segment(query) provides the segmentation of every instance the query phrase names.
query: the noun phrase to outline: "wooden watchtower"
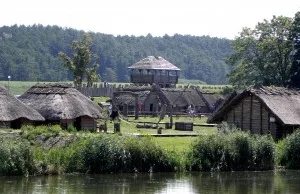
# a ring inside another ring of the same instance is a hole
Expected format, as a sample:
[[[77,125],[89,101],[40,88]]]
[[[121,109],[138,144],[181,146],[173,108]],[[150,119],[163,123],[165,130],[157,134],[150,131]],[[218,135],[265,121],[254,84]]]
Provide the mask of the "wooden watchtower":
[[[163,58],[159,56],[155,57],[156,56],[149,56],[128,67],[128,68],[132,70],[130,79],[133,84],[140,85],[151,84],[149,85],[158,84],[160,87],[165,88],[170,88],[175,87],[178,82],[179,73],[180,69],[168,61]]]

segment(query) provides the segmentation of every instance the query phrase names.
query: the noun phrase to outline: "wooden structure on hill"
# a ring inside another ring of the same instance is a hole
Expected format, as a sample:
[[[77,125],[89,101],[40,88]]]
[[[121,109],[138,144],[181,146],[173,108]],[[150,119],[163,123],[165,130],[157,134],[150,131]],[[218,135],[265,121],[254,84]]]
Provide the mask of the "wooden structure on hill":
[[[100,107],[93,102],[88,98],[73,87],[67,84],[37,84],[32,87],[18,98],[27,105],[38,111],[46,120],[46,123],[55,124],[59,124],[63,127],[66,128],[71,125],[72,125],[79,130],[81,129],[86,130],[95,130],[97,125],[96,119],[103,118]]]
[[[45,120],[42,115],[41,115],[35,110],[29,107],[20,101],[8,92],[4,87],[0,86],[0,128],[8,128],[19,129],[23,125],[33,124],[37,124],[44,121]]]
[[[248,130],[252,133],[257,134],[271,134],[276,139],[280,139],[293,132],[293,130],[300,127],[300,93],[299,91],[276,87],[264,87],[253,87],[231,97],[216,111],[208,121],[210,123],[220,123],[224,121],[237,127],[243,130]]]
[[[178,82],[178,76],[179,78],[178,72],[181,70],[168,61],[161,57],[148,56],[129,67],[128,68],[132,70],[131,74],[130,79],[133,84],[140,85],[154,84],[154,83],[164,88],[175,87]]]

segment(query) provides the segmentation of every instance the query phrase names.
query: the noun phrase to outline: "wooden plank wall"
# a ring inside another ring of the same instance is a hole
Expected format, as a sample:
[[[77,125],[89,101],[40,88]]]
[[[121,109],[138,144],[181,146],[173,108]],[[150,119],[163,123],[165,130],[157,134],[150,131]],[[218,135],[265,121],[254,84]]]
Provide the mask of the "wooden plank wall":
[[[270,122],[270,116],[272,116],[267,110],[263,103],[256,97],[254,96],[247,96],[237,104],[230,110],[228,112],[225,116],[225,121],[229,124],[233,124],[237,127],[243,130],[248,131],[248,129],[251,133],[260,134],[266,134],[271,133],[271,134],[275,139],[276,137],[277,126],[275,122]]]
[[[243,112],[242,117],[243,115],[243,121],[242,126],[243,130],[250,130],[250,110],[251,98],[252,97],[248,96],[247,97],[246,96],[242,102],[243,104]]]
[[[251,118],[251,132],[256,134],[260,134],[261,132],[262,119],[261,118],[261,103],[257,97],[253,96],[252,97],[252,114],[250,120]]]

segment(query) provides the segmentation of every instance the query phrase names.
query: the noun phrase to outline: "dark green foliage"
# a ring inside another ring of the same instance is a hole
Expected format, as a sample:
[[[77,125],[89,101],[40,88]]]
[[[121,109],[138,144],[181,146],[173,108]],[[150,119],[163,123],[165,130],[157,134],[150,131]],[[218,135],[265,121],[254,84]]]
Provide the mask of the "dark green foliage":
[[[23,141],[20,139],[8,139],[0,138],[0,175],[29,175],[34,173],[35,171],[35,166],[33,158],[33,155],[30,149],[28,142]]]
[[[252,136],[248,133],[237,131],[229,133],[214,135],[199,138],[197,142],[194,143],[192,151],[189,154],[189,163],[191,170],[210,171],[227,171],[250,170],[269,170],[274,168],[275,154],[275,144],[272,139],[268,136],[262,136],[260,137]]]
[[[290,38],[292,42],[293,46],[292,57],[291,78],[290,83],[290,87],[299,88],[300,88],[300,12],[297,12],[295,15],[292,25],[291,31],[290,34]]]
[[[292,134],[287,137],[285,138],[287,139],[282,140],[279,145],[280,145],[278,153],[279,159],[278,158],[279,165],[286,166],[286,168],[291,169],[300,169],[300,130],[297,130]]]
[[[127,67],[144,58],[150,55],[157,55],[161,56],[181,69],[181,78],[200,80],[210,84],[221,84],[227,82],[226,74],[229,72],[229,67],[223,60],[233,52],[230,46],[230,40],[217,38],[212,38],[208,36],[197,37],[193,36],[183,35],[166,36],[162,37],[142,36],[138,37],[132,36],[118,36],[116,37],[99,33],[89,33],[93,41],[91,52],[99,56],[99,61],[100,67],[97,72],[103,80],[110,81],[129,82],[129,72]],[[35,25],[27,27],[14,25],[10,27],[5,26],[0,28],[0,80],[7,80],[8,74],[13,78],[10,80],[31,81],[64,81],[73,79],[72,74],[66,67],[63,67],[62,62],[58,57],[58,53],[61,51],[70,57],[73,52],[71,46],[72,41],[80,39],[84,32],[71,29],[64,29],[57,26],[49,26]]]
[[[59,53],[59,57],[63,60],[63,65],[68,68],[71,72],[73,76],[73,81],[75,86],[76,85],[77,86],[82,84],[84,78],[86,78],[87,82],[87,84],[90,88],[93,84],[93,82],[97,82],[99,77],[97,74],[97,70],[99,69],[99,64],[97,64],[98,60],[98,56],[91,53],[92,41],[92,40],[89,34],[84,34],[81,39],[82,40],[74,40],[72,43],[72,48],[74,52],[70,58],[66,53],[62,52]],[[91,64],[92,62],[93,60],[93,64]]]
[[[278,17],[274,16],[270,21],[266,20],[258,23],[254,29],[244,28],[239,37],[236,38],[232,43],[235,53],[230,56],[226,62],[235,68],[229,73],[229,82],[235,86],[242,87],[258,84],[264,85],[287,86],[290,78],[290,73],[291,63],[290,56],[292,48],[289,38],[289,33],[291,28],[292,20],[291,18],[280,16]]]
[[[130,172],[160,172],[165,171],[170,172],[175,170],[178,164],[175,159],[170,157],[164,150],[145,138],[114,136],[101,135],[100,137],[94,137],[86,140],[79,146],[75,149],[74,154],[70,161],[67,171],[70,172],[107,173]]]
[[[163,150],[163,149],[156,145],[147,138],[126,138],[124,142],[125,148],[129,156],[126,161],[126,165],[125,167],[126,171],[131,172],[150,172],[148,171],[157,172],[170,172],[175,171],[175,169],[178,165],[175,159],[169,154]]]

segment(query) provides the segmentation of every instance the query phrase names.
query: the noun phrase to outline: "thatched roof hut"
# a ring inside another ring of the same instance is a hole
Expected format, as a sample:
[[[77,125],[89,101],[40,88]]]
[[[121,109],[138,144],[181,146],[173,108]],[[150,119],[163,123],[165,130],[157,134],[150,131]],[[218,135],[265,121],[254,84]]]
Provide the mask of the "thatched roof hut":
[[[156,56],[149,56],[139,61],[128,67],[130,69],[148,70],[165,70],[180,71],[180,69],[168,61],[163,58],[164,57]]]
[[[32,87],[22,95],[18,98],[24,103],[38,111],[42,115],[43,115],[47,122],[57,122],[65,126],[72,124],[77,128],[82,129],[95,129],[96,127],[95,119],[103,118],[100,107],[92,102],[92,101],[77,90],[73,87],[67,84],[37,84]]]
[[[31,124],[35,122],[40,122],[46,120],[37,111],[29,107],[20,101],[7,91],[4,87],[0,85],[0,127],[11,128],[19,128],[24,124]]]
[[[300,127],[300,92],[295,90],[288,89],[280,87],[265,87],[262,86],[250,88],[228,99],[213,115],[209,120],[210,123],[218,123],[225,121],[238,127],[244,130],[249,130],[253,133],[257,133],[261,134],[270,133],[275,138],[280,138],[286,136],[286,134],[290,133],[296,128]]]
[[[196,90],[191,88],[161,88],[160,92],[161,92],[160,98],[162,99],[166,99],[173,107],[173,111],[182,112],[186,112],[189,106],[191,105],[195,112],[200,113],[202,113],[205,108],[206,111],[207,107],[206,104]]]

